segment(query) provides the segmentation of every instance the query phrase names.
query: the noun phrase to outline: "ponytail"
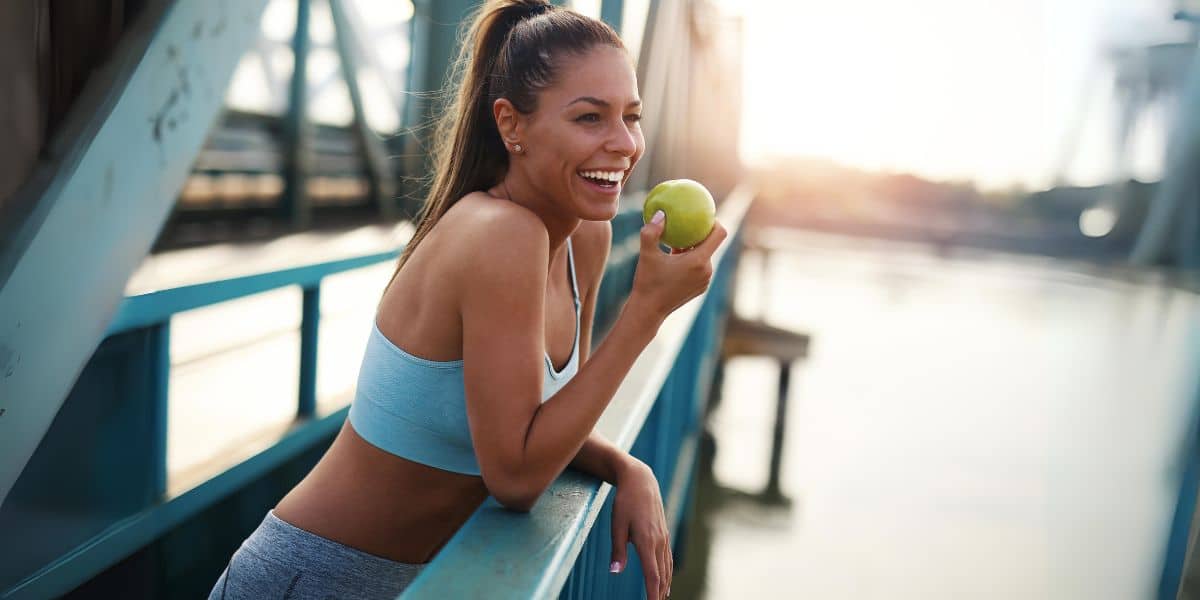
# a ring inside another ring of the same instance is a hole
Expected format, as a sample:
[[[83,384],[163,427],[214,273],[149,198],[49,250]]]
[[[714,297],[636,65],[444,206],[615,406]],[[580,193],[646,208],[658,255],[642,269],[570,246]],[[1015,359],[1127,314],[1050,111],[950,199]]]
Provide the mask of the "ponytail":
[[[418,218],[417,229],[401,254],[392,280],[436,223],[453,204],[468,193],[488,189],[502,180],[509,167],[508,151],[500,137],[492,112],[494,101],[505,97],[523,114],[536,111],[538,92],[554,84],[557,64],[555,58],[565,54],[580,55],[598,44],[624,48],[619,36],[605,23],[566,9],[559,8],[544,0],[493,0],[485,3],[476,13],[466,33],[448,83],[459,82],[451,101],[437,123],[432,151],[434,173],[431,188]]]

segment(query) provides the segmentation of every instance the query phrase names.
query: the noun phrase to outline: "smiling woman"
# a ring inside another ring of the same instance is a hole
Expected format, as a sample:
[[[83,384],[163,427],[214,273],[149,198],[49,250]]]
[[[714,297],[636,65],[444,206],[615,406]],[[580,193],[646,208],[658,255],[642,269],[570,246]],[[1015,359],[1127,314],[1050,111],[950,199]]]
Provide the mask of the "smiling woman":
[[[568,464],[614,484],[612,572],[624,570],[628,542],[637,548],[649,599],[668,595],[674,562],[659,485],[651,469],[592,431],[623,379],[669,313],[706,290],[712,275],[712,256],[727,235],[719,223],[705,241],[686,253],[666,255],[658,248],[664,225],[661,213],[644,227],[633,290],[603,342],[591,353],[592,318],[622,188],[646,148],[639,124],[641,104],[633,65],[621,41],[607,24],[539,0],[506,0],[487,3],[477,15],[459,61],[460,85],[440,124],[433,184],[417,230],[405,250],[379,304],[346,424],[313,471],[276,506],[238,551],[212,591],[212,597],[396,597],[490,494],[511,510],[528,511]]]
[[[644,142],[639,125],[641,105],[632,66],[623,47],[597,47],[583,55],[564,58],[558,84],[543,91],[539,99],[543,106],[540,111],[518,106],[505,97],[494,102],[494,116],[501,136],[515,147],[520,139],[526,142],[516,153],[522,158],[512,168],[519,177],[505,178],[503,193],[529,198],[542,194],[575,200],[579,217],[585,220],[607,220],[615,216],[620,192],[634,165],[644,152]],[[561,181],[555,181],[545,176],[551,172],[561,175]],[[602,96],[574,94],[585,91]]]

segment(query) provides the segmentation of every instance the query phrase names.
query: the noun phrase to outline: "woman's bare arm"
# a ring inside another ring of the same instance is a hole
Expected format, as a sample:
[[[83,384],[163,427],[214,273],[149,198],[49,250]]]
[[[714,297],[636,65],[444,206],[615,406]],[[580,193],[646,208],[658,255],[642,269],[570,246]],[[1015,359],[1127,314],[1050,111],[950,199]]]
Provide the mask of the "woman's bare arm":
[[[533,267],[518,267],[512,280],[500,282],[495,271],[478,276],[477,290],[464,299],[464,373],[468,418],[483,478],[491,494],[504,505],[519,510],[529,510],[549,484],[578,452],[637,356],[653,338],[663,318],[631,297],[605,341],[567,384],[545,403],[540,402],[544,346],[543,312],[546,266],[544,259]],[[515,257],[501,251],[491,258],[497,268]]]
[[[581,311],[580,354],[580,365],[584,364],[589,357],[593,335],[593,324],[599,290],[612,243],[611,223],[605,222],[584,222],[572,237],[577,259],[584,259],[579,261],[581,281],[587,283]],[[593,475],[615,486],[620,471],[629,467],[635,461],[629,454],[621,450],[594,429],[584,443],[570,465],[574,468]]]
[[[507,507],[528,511],[545,489],[578,453],[636,358],[654,336],[667,313],[704,290],[711,275],[710,258],[720,239],[687,255],[665,256],[656,247],[661,227],[648,226],[643,238],[643,254],[658,254],[645,259],[644,290],[634,289],[605,340],[575,375],[559,392],[542,404],[540,400],[544,347],[544,299],[550,241],[538,217],[511,206],[499,221],[464,233],[463,239],[488,239],[488,244],[466,244],[458,261],[463,332],[464,373],[468,418],[481,472],[490,493]]]

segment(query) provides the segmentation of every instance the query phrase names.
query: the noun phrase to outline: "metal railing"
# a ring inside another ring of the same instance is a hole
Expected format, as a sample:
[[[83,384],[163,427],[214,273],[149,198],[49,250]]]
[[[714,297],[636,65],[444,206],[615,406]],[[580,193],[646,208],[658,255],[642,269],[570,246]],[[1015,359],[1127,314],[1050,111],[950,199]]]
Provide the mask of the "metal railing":
[[[103,430],[105,437],[136,435],[150,438],[140,442],[142,464],[129,466],[135,470],[149,464],[148,480],[130,484],[144,489],[94,529],[47,542],[59,548],[48,562],[0,593],[5,598],[54,596],[65,593],[188,523],[283,466],[329,442],[343,423],[348,407],[316,414],[317,337],[321,286],[324,277],[396,259],[397,249],[312,264],[157,291],[125,298],[106,333],[110,340],[132,335],[141,351],[128,360],[130,370],[143,374],[150,383],[135,403],[145,428]],[[175,314],[290,286],[303,289],[297,419],[262,451],[233,457],[225,470],[189,489],[169,493],[166,455],[171,316]],[[618,577],[608,577],[609,486],[569,470],[546,494],[530,516],[507,512],[490,500],[468,522],[420,578],[409,597],[464,592],[463,586],[486,586],[490,598],[504,588],[510,597],[549,597],[564,589],[579,598],[626,589],[635,597],[642,584],[635,555],[630,558],[628,571]],[[749,190],[741,190],[722,203],[721,218],[733,234],[717,256],[718,267],[709,292],[673,313],[632,369],[597,428],[613,442],[652,466],[659,479],[673,529],[677,529],[689,498],[702,403],[707,394],[721,330],[741,219],[750,201]],[[597,324],[603,328],[602,315],[614,316],[629,291],[636,265],[641,212],[629,211],[614,218],[614,240],[597,305]],[[498,568],[509,569],[502,582],[486,575]],[[479,577],[463,577],[463,568]]]

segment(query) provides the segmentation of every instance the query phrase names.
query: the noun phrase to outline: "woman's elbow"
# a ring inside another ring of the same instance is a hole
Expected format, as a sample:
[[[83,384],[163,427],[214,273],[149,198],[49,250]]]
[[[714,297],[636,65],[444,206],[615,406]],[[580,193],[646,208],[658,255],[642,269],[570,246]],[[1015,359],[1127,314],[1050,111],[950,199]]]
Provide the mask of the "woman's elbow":
[[[512,511],[527,513],[531,511],[539,496],[535,495],[520,495],[516,496],[506,495],[497,495],[493,494],[497,501],[505,508]]]
[[[519,512],[529,512],[534,506],[544,490],[528,481],[524,481],[518,478],[489,478],[485,475],[484,482],[489,492],[501,505],[507,509]]]

